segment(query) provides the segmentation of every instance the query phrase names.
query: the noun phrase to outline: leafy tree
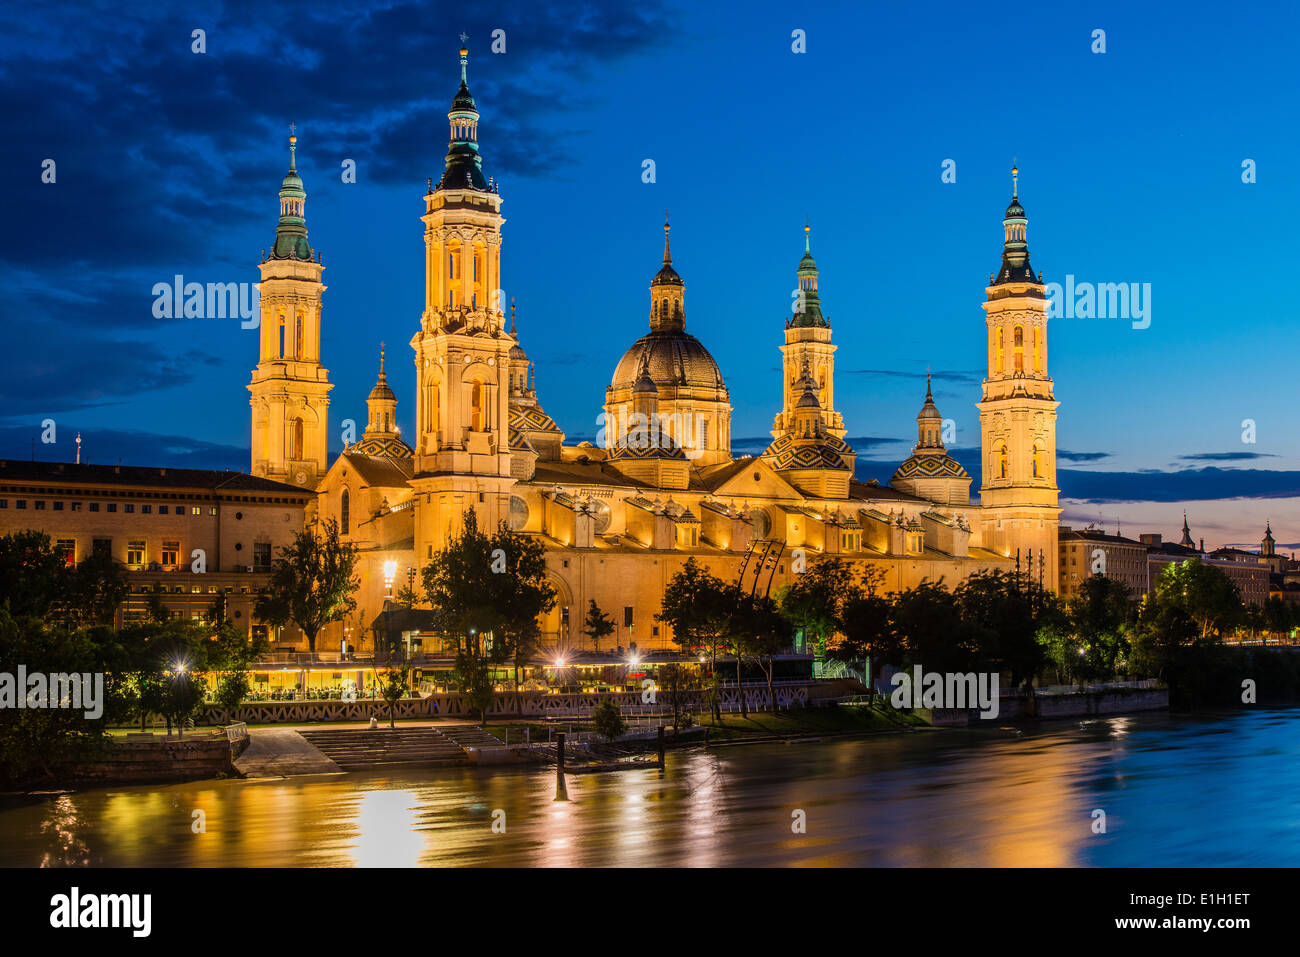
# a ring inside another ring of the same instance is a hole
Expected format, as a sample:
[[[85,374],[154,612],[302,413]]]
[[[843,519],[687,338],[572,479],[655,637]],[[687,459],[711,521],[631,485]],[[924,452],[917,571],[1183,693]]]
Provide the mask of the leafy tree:
[[[807,644],[822,654],[829,639],[842,628],[845,607],[860,591],[860,586],[855,582],[852,566],[842,559],[835,557],[823,557],[809,566],[806,570],[778,592],[778,600],[782,613],[790,620],[801,627]]]
[[[596,732],[608,741],[612,741],[626,732],[626,724],[617,705],[612,699],[606,698],[593,711],[593,722]]]
[[[397,702],[407,696],[410,686],[411,666],[404,647],[400,645],[389,651],[384,667],[377,672],[376,677],[380,696],[388,705],[391,729],[395,729],[395,712]]]
[[[718,651],[730,626],[729,621],[734,609],[734,593],[692,556],[671,578],[665,590],[660,611],[656,613],[655,619],[671,625],[674,643],[693,654],[702,652],[707,655],[714,678],[710,703],[715,722],[721,720],[716,691],[716,662]]]
[[[673,719],[673,729],[675,733],[682,726],[689,726],[691,722],[690,714],[687,705],[691,698],[691,692],[698,690],[699,682],[694,671],[676,663],[671,663],[660,667],[658,675],[661,689],[666,692]]]
[[[1130,646],[1127,632],[1133,617],[1134,607],[1128,587],[1121,580],[1093,574],[1082,582],[1078,592],[1069,599],[1066,605],[1066,615],[1072,634],[1077,637],[1084,666],[1076,673],[1086,678],[1106,678],[1115,675],[1120,662],[1126,660]]]
[[[960,605],[954,595],[943,587],[942,582],[925,580],[921,584],[894,595],[894,627],[908,663],[923,666],[927,671],[948,672],[966,672],[972,670],[977,658],[978,647],[972,630],[963,619]]]
[[[782,612],[776,599],[770,596],[745,593],[738,583],[731,586],[729,592],[735,597],[735,609],[730,620],[729,635],[732,649],[737,661],[737,681],[740,685],[740,661],[747,657],[757,662],[766,677],[770,711],[777,711],[773,685],[775,656],[791,646],[793,626]],[[745,707],[743,690],[741,696],[742,714]]]
[[[0,537],[0,606],[4,606],[15,619],[32,617],[46,620],[66,587],[67,572],[63,557],[54,551],[47,533],[36,531],[20,531]]]
[[[827,641],[826,652],[828,658],[846,663],[864,660],[869,662],[868,686],[872,686],[883,664],[902,665],[904,647],[895,627],[893,603],[890,597],[879,592],[885,576],[883,571],[872,564],[864,570],[857,588],[851,590],[845,599],[840,612],[839,633]]]
[[[594,599],[590,599],[588,612],[584,624],[583,632],[591,641],[594,650],[598,651],[600,641],[615,631],[616,626],[614,620],[603,612],[597,604]]]
[[[204,680],[194,671],[187,668],[178,668],[165,677],[162,683],[161,712],[168,720],[168,735],[173,725],[177,728],[178,736],[183,737],[184,725],[204,702],[206,687]]]
[[[340,541],[338,523],[328,518],[321,527],[319,536],[311,528],[298,533],[293,544],[281,548],[281,556],[275,559],[267,590],[258,597],[253,611],[261,621],[278,627],[295,622],[306,635],[310,651],[314,653],[317,634],[329,623],[340,620],[356,606],[352,594],[360,584],[354,576],[357,557],[355,544]]]
[[[478,712],[480,722],[485,722],[493,701],[494,691],[489,667],[476,655],[463,650],[457,654],[454,671],[463,694],[465,694],[470,708]]]
[[[485,659],[495,664],[512,660],[517,689],[520,669],[528,664],[535,652],[540,635],[539,618],[556,606],[555,589],[546,581],[545,546],[539,539],[510,530],[503,521],[491,537],[479,530],[475,510],[466,511],[462,530],[448,541],[423,570],[422,577],[428,599],[457,637],[459,653],[479,660],[478,666],[465,668],[464,675],[468,685],[486,683],[488,699],[491,694],[490,677],[479,677]]]
[[[1009,671],[1013,687],[1038,672],[1044,661],[1044,650],[1037,638],[1044,625],[1059,613],[1051,595],[1029,576],[998,570],[981,570],[972,574],[959,584],[953,593],[972,647],[973,659],[992,669]]]
[[[1268,598],[1263,608],[1265,627],[1269,633],[1281,639],[1285,639],[1297,622],[1293,606],[1280,595],[1273,595]]]
[[[14,696],[0,711],[0,782],[15,786],[34,779],[54,780],[64,764],[89,756],[108,743],[107,727],[127,714],[125,697],[120,683],[105,674],[103,712],[99,718],[86,718],[86,708],[15,707],[17,696],[27,696],[30,688],[13,685],[4,693]],[[32,615],[16,620],[5,607],[0,607],[0,673],[16,677],[20,664],[47,674],[104,674],[106,665],[117,666],[121,650],[113,631],[104,628],[73,631],[48,625]],[[58,692],[47,687],[47,697]]]

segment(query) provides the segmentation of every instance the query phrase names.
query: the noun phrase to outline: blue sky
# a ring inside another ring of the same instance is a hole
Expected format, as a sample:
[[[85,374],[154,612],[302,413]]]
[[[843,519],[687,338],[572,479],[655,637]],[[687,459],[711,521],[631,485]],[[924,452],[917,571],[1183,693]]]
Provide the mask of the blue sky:
[[[737,452],[764,439],[780,403],[779,348],[808,216],[826,310],[838,345],[837,400],[862,459],[860,476],[886,479],[910,450],[927,367],[935,369],[938,407],[958,424],[957,456],[977,474],[984,282],[998,264],[1012,157],[1018,159],[1033,265],[1049,280],[1151,283],[1151,327],[1110,319],[1054,319],[1049,330],[1050,371],[1056,382],[1065,520],[1175,534],[1184,506],[1207,544],[1256,541],[1267,517],[1284,548],[1300,540],[1300,456],[1287,392],[1295,343],[1296,124],[1292,121],[1294,12],[1281,4],[1229,16],[1208,5],[1070,4],[1034,7],[743,4],[389,4],[361,11],[351,4],[272,5],[240,2],[124,12],[104,4],[10,7],[0,14],[0,170],[7,227],[0,235],[0,309],[8,339],[0,377],[0,456],[70,459],[80,430],[89,460],[248,468],[248,375],[256,360],[256,336],[233,320],[154,319],[150,289],[158,281],[256,281],[259,254],[273,239],[289,122],[296,122],[311,239],[326,263],[323,352],[333,383],[331,420],[361,419],[383,339],[402,424],[410,427],[414,379],[408,346],[422,307],[422,194],[446,152],[446,110],[458,82],[457,33],[470,34],[470,85],[479,105],[485,170],[500,180],[506,218],[503,274],[545,406],[572,438],[591,437],[613,366],[647,325],[647,284],[659,265],[663,210],[672,210],[674,263],[687,282],[687,326],[718,358],[732,394]],[[39,444],[44,418],[57,422],[57,443]],[[506,30],[506,54],[487,52],[496,28]],[[193,29],[206,30],[207,53],[191,53]],[[43,159],[57,161],[55,184],[40,182]],[[357,183],[341,182],[343,160],[356,160]],[[791,52],[794,29],[806,31],[807,53]],[[656,183],[642,183],[642,160],[656,161]],[[940,182],[944,160],[956,161],[956,183]],[[1241,182],[1245,159],[1255,160],[1257,183]],[[1094,29],[1105,30],[1106,53],[1092,53]],[[1244,419],[1255,421],[1255,443],[1242,442]]]

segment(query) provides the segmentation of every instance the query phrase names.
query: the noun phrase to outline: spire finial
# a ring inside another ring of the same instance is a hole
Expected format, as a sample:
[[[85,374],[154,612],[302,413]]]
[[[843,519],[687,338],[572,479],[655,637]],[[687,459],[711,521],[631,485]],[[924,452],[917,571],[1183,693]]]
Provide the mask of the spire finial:
[[[806,214],[805,221],[805,225],[804,229],[805,233],[805,252],[810,254],[810,229],[811,229],[808,217]]]
[[[665,238],[664,256],[663,263],[666,266],[671,264],[670,248],[669,243],[669,233],[670,229],[669,218],[669,213],[666,209],[665,214],[665,222],[664,226]]]
[[[296,170],[296,124],[291,121],[290,128],[291,134],[289,139],[291,156],[290,169],[292,171]]]
[[[513,295],[511,298],[511,322],[510,333],[512,336],[516,336],[516,328],[515,317],[516,307]]]
[[[1017,199],[1018,187],[1018,169],[1016,159],[1013,158],[1012,176],[1013,178],[1013,200]]]
[[[931,388],[931,372],[929,367],[927,367],[927,393],[926,398],[928,402],[933,400]]]
[[[467,66],[468,50],[466,46],[468,35],[463,32],[460,35],[461,45],[460,56],[462,71],[462,86],[467,86]]]
[[[382,379],[385,375],[385,343],[381,340],[380,363],[380,376]]]

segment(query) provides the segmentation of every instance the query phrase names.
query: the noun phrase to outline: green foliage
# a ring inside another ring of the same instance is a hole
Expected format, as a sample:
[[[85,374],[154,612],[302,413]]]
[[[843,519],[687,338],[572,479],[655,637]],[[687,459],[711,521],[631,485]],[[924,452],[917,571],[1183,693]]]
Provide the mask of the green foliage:
[[[779,590],[777,598],[782,613],[791,621],[802,628],[809,644],[819,651],[824,651],[829,639],[843,628],[845,606],[862,588],[854,579],[853,567],[841,558],[823,557],[812,564],[792,582]],[[863,574],[874,581],[877,573],[873,565]]]
[[[436,553],[421,574],[430,603],[443,616],[447,629],[458,636],[462,652],[498,663],[513,660],[516,672],[533,658],[540,635],[539,617],[554,608],[557,600],[554,588],[546,581],[545,546],[539,540],[510,530],[503,521],[491,537],[479,530],[475,510],[466,511],[462,530],[451,538],[445,548]],[[492,637],[490,649],[485,648],[487,635]]]
[[[390,721],[390,728],[395,727],[395,712],[397,702],[409,695],[411,667],[404,649],[399,646],[388,654],[384,667],[377,672],[376,677],[380,696],[388,705]]]
[[[454,672],[462,692],[466,697],[471,708],[479,713],[480,721],[485,721],[493,700],[493,687],[490,670],[478,656],[469,654],[462,650],[457,656]]]
[[[894,626],[896,635],[903,647],[907,663],[921,665],[929,671],[948,672],[964,672],[972,670],[978,658],[978,647],[974,629],[963,620],[961,607],[955,596],[944,588],[942,583],[926,580],[915,587],[894,595]]]
[[[593,711],[593,722],[596,732],[607,741],[612,741],[626,732],[626,724],[617,705],[612,699],[606,698]]]
[[[685,650],[693,653],[706,652],[711,660],[716,659],[719,647],[729,627],[729,619],[734,607],[732,598],[722,580],[712,574],[692,556],[672,577],[664,593],[661,610],[655,615],[656,620],[669,624],[672,629],[674,642]]]
[[[111,624],[117,609],[130,591],[125,570],[107,556],[91,556],[75,567],[66,565],[63,557],[52,549],[48,535],[35,531],[22,531],[0,537],[0,606],[6,606],[15,618],[33,617],[69,628],[77,628],[97,624]]]
[[[600,641],[615,631],[615,623],[613,619],[602,611],[594,599],[590,599],[588,612],[584,623],[583,632],[592,642],[593,649],[598,651]]]
[[[1045,590],[1029,576],[998,570],[980,570],[968,576],[953,592],[965,629],[974,663],[986,669],[1010,672],[1012,685],[1018,685],[1022,679],[1035,675],[1045,663],[1044,650],[1038,639],[1039,633],[1061,619],[1061,612],[1053,594]]]
[[[307,637],[310,650],[314,652],[316,637],[325,625],[341,619],[357,605],[352,597],[360,581],[354,577],[357,555],[355,544],[340,541],[338,523],[330,518],[321,524],[319,536],[311,528],[298,533],[293,544],[281,548],[281,554],[273,563],[271,578],[267,590],[256,601],[254,613],[263,622],[277,626],[296,623]]]

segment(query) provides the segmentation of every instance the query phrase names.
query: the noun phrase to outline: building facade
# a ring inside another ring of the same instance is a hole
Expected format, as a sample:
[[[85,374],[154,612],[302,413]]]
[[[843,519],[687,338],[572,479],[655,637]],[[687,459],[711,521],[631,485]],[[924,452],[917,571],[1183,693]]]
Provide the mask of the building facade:
[[[460,528],[470,507],[482,528],[503,522],[546,543],[548,575],[559,601],[543,625],[544,643],[557,651],[582,647],[581,622],[593,599],[618,625],[612,646],[670,648],[671,636],[655,619],[667,581],[692,556],[720,577],[773,593],[807,561],[826,554],[881,569],[890,590],[941,578],[950,588],[978,569],[1028,570],[1050,588],[1057,584],[1056,402],[1047,368],[1046,287],[1029,269],[1025,216],[1016,187],[1004,220],[1003,268],[986,289],[987,376],[979,405],[984,461],[979,504],[970,501],[970,476],[948,455],[941,438],[941,419],[928,385],[917,423],[918,444],[888,484],[858,480],[843,415],[835,409],[835,351],[807,226],[793,314],[772,331],[783,375],[770,445],[760,456],[732,456],[730,397],[722,371],[702,341],[688,331],[686,281],[672,257],[667,223],[660,266],[648,285],[648,329],[618,359],[603,398],[600,441],[571,445],[544,407],[512,304],[508,322],[501,296],[503,200],[477,149],[480,114],[468,87],[466,50],[461,51],[461,82],[448,114],[450,136],[443,174],[424,194],[425,308],[410,342],[417,375],[415,431],[409,444],[396,432],[396,404],[383,372],[371,393],[367,432],[325,469],[317,486],[317,514],[334,520],[362,553],[358,622],[370,620]]]

